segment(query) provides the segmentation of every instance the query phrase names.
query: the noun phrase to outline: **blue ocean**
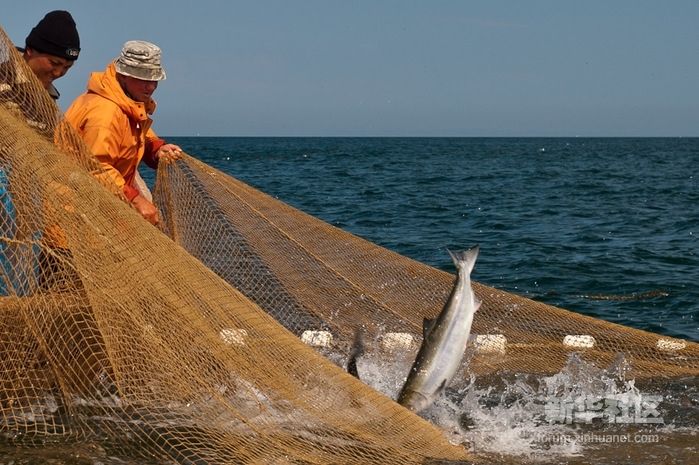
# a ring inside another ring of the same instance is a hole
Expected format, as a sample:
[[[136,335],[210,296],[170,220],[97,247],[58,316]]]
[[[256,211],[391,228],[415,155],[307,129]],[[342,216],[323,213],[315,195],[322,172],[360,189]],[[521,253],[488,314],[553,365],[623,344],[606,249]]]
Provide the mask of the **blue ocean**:
[[[474,281],[597,318],[670,336],[699,341],[699,138],[325,138],[170,137],[189,154],[293,206],[338,227],[418,261],[453,272],[447,249],[463,249],[479,243],[481,252],[473,277]],[[152,182],[153,171],[145,170],[144,177]]]

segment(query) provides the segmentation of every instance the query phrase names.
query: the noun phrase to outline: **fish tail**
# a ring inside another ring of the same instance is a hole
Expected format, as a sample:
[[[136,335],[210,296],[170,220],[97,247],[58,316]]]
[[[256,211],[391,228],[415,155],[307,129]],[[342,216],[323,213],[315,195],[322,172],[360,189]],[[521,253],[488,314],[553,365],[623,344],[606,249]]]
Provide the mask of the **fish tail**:
[[[451,257],[457,269],[463,269],[469,273],[471,273],[475,265],[475,263],[479,253],[479,244],[470,249],[463,251],[455,251],[447,250]]]

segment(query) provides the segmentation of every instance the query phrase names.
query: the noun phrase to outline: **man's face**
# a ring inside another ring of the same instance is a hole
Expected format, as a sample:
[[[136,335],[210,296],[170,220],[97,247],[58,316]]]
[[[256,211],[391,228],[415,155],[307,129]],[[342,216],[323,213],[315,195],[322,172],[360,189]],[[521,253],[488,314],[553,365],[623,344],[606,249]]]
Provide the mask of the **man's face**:
[[[28,65],[47,90],[53,81],[65,75],[73,65],[74,61],[60,57],[39,52],[28,47],[24,52],[25,59]]]
[[[120,80],[122,87],[127,95],[131,98],[136,101],[145,103],[149,101],[158,86],[158,81],[152,81],[144,80],[124,75],[120,75]]]

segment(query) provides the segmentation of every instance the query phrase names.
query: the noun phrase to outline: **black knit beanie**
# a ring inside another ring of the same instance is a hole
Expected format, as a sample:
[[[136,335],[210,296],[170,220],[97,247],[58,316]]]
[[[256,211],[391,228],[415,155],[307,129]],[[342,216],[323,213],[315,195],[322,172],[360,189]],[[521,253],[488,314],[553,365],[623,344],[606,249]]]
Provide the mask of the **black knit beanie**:
[[[26,47],[34,49],[39,52],[48,54],[75,61],[78,57],[80,49],[80,41],[76,25],[70,13],[66,11],[57,10],[47,13],[44,17],[30,32],[26,39]]]

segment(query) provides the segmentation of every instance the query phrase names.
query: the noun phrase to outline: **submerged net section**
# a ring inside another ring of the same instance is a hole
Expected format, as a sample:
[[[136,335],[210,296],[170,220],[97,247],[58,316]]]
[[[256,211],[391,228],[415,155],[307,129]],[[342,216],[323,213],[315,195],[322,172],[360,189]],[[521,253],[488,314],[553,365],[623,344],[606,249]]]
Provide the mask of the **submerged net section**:
[[[241,464],[414,463],[468,458],[464,449],[450,444],[439,429],[353,378],[306,345],[253,302],[136,213],[92,176],[96,165],[0,29],[0,437],[2,442],[26,446],[57,443],[95,443],[110,456],[139,457],[138,463]],[[296,305],[289,294],[287,307]]]
[[[160,167],[154,196],[162,213],[161,230],[151,226],[91,174],[99,169],[0,29],[0,435],[9,443],[93,442],[114,453],[179,463],[323,464],[332,463],[440,463],[445,460],[472,460],[462,447],[450,444],[442,431],[351,376],[302,340],[346,354],[359,328],[370,342],[368,350],[415,351],[421,339],[422,318],[436,316],[447,298],[455,277],[372,244],[297,210],[190,157]],[[475,291],[484,302],[474,321],[472,352],[457,377],[501,373],[556,373],[573,350],[587,361],[606,367],[619,352],[625,355],[636,378],[696,376],[699,371],[699,346],[590,318],[476,284]]]

